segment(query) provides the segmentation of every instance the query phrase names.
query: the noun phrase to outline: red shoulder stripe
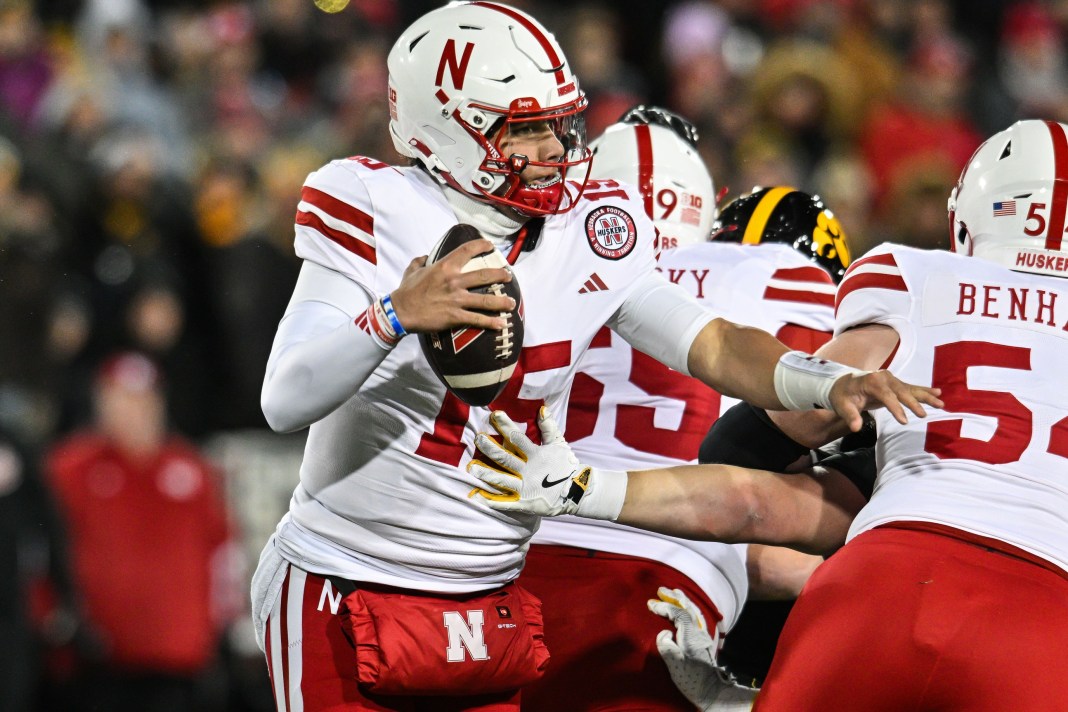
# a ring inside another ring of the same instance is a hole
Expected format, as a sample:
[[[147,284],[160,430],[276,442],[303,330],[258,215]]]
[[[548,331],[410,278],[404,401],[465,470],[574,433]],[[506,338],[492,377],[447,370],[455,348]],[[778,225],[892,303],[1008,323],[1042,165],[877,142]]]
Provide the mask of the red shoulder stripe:
[[[900,275],[877,273],[863,273],[851,277],[847,276],[846,280],[842,282],[837,292],[834,305],[836,315],[843,300],[851,293],[860,289],[883,289],[908,292],[906,283]]]
[[[834,294],[809,291],[802,289],[784,289],[770,286],[765,289],[763,298],[767,300],[781,301],[821,305],[829,307],[834,306],[835,302],[835,298]]]
[[[325,192],[309,186],[304,186],[301,195],[301,200],[314,206],[336,219],[347,223],[368,234],[373,236],[373,217],[359,209]]]
[[[312,228],[337,244],[373,264],[377,264],[376,252],[374,247],[344,232],[335,229],[325,224],[319,216],[313,213],[299,210],[296,217],[296,224]]]
[[[828,273],[820,267],[812,266],[778,269],[772,275],[772,279],[788,281],[809,282],[815,282],[833,285],[834,281]]]
[[[862,258],[855,261],[850,265],[845,274],[844,279],[848,279],[850,275],[864,265],[878,265],[891,266],[897,268],[896,261],[891,253],[886,253]]]

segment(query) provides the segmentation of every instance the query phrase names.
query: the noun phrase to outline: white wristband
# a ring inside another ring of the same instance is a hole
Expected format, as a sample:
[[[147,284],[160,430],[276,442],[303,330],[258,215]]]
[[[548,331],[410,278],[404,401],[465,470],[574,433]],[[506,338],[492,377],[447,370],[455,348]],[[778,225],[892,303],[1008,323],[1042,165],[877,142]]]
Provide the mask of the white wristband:
[[[832,387],[839,378],[848,375],[861,375],[867,372],[813,356],[800,351],[793,351],[783,354],[776,365],[774,372],[774,384],[777,397],[787,410],[807,410],[817,408],[832,409],[829,398]]]
[[[626,494],[629,474],[625,471],[606,470],[594,468],[590,468],[589,484],[578,503],[576,515],[587,518],[615,521],[621,512]]]

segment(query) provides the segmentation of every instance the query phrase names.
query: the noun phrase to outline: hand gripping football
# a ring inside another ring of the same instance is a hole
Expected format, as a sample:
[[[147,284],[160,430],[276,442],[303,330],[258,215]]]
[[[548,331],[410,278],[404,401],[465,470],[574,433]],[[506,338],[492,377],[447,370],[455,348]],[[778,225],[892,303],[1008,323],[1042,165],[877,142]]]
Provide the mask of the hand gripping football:
[[[515,310],[499,313],[506,321],[506,326],[499,331],[460,327],[436,332],[418,334],[421,347],[434,372],[448,389],[468,405],[487,406],[501,393],[515,369],[521,350],[524,332],[522,299],[519,286],[513,275],[512,282],[489,284],[472,290],[476,292],[510,296],[515,300]],[[462,244],[482,237],[478,230],[471,225],[459,224],[449,229],[429,254],[427,264],[436,262]],[[508,268],[507,262],[498,250],[471,258],[463,268],[464,272],[485,268]]]

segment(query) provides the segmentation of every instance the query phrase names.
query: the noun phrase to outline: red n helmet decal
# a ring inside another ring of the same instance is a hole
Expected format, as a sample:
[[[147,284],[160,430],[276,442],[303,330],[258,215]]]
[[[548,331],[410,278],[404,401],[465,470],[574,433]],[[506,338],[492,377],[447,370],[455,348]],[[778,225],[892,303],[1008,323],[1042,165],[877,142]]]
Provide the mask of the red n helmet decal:
[[[462,57],[458,59],[454,39],[449,39],[446,43],[439,61],[435,82],[436,86],[440,88],[446,67],[448,67],[453,86],[457,90],[463,89],[463,84],[474,45],[470,42],[465,45]]]

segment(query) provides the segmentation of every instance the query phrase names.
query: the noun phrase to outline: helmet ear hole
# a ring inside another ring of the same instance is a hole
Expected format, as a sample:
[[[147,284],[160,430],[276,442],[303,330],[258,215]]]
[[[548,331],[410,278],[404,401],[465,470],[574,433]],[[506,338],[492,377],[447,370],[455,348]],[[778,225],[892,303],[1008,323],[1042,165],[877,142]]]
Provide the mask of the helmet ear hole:
[[[956,251],[969,257],[972,253],[972,241],[967,226],[961,222],[955,236],[955,246]]]

